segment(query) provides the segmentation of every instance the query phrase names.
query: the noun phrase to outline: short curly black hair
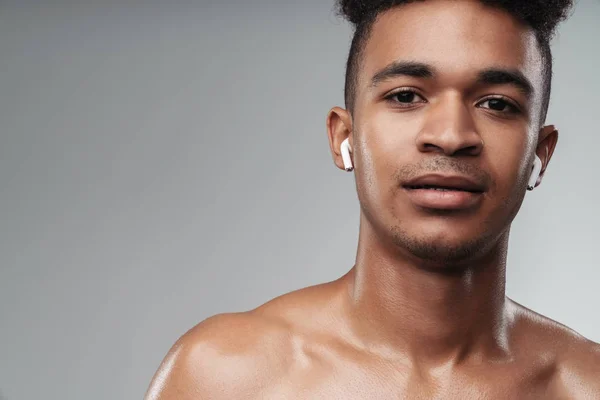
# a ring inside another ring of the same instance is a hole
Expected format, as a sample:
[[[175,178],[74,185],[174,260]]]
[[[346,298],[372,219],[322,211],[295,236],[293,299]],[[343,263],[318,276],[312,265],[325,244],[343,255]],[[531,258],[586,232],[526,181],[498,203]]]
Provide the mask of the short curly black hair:
[[[540,124],[545,121],[549,105],[552,76],[552,56],[550,46],[550,42],[555,32],[556,26],[567,17],[573,5],[573,0],[480,0],[483,4],[503,9],[533,29],[538,42],[543,62],[543,94],[542,109],[540,115]],[[345,97],[346,108],[352,111],[354,107],[354,99],[356,90],[358,70],[360,66],[360,59],[373,25],[378,15],[394,7],[413,2],[427,0],[336,0],[337,12],[351,23],[355,29],[346,66]]]

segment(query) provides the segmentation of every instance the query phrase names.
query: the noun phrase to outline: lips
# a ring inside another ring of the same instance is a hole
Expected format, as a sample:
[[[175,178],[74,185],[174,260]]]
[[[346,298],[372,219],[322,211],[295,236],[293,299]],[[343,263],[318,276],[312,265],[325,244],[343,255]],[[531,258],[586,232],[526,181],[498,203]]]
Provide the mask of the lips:
[[[458,210],[472,208],[481,202],[483,198],[483,193],[487,190],[487,186],[483,183],[475,179],[469,177],[456,175],[452,176],[436,174],[428,174],[408,181],[402,185],[415,205],[425,208],[449,210]]]
[[[415,178],[405,183],[403,186],[409,189],[440,189],[466,191],[468,192],[479,193],[483,192],[487,189],[485,185],[472,178],[461,176],[447,176],[434,174],[430,174]]]

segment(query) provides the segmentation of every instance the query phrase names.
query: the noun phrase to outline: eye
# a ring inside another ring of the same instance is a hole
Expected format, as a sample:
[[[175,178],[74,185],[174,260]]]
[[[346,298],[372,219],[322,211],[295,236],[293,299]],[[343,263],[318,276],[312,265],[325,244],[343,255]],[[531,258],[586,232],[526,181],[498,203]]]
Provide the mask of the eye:
[[[413,90],[404,89],[393,93],[385,97],[386,100],[402,107],[410,106],[412,104],[420,103],[425,102],[423,98]],[[414,101],[417,99],[421,99],[421,101]]]
[[[516,113],[520,112],[519,108],[512,104],[508,101],[502,98],[490,98],[478,104],[483,105],[487,103],[488,107],[481,107],[483,108],[487,108],[493,111],[504,113]]]

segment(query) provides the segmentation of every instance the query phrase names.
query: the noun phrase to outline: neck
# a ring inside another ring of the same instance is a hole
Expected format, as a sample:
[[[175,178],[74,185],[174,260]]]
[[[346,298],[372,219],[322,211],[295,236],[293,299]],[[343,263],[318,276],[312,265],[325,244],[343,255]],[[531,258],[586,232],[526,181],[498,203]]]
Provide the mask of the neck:
[[[346,276],[350,298],[349,306],[353,327],[361,343],[368,343],[372,350],[401,355],[418,364],[459,363],[466,359],[476,357],[503,357],[506,351],[505,274],[507,248],[509,231],[505,232],[489,252],[477,260],[457,268],[440,265],[432,270],[430,262],[420,261],[382,243],[361,216],[361,225],[356,264]]]

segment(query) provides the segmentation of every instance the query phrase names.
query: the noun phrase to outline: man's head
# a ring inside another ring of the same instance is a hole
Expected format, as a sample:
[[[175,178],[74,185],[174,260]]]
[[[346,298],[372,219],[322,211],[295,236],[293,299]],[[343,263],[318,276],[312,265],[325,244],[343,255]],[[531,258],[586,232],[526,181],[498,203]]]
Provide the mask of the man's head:
[[[507,237],[508,229],[522,202],[535,153],[542,159],[542,177],[557,141],[557,133],[552,126],[543,127],[549,100],[552,60],[549,43],[556,25],[567,13],[572,1],[442,0],[340,0],[339,9],[356,27],[348,59],[346,82],[346,110],[335,107],[329,114],[328,125],[331,149],[338,167],[343,168],[339,146],[345,138],[349,138],[362,212],[375,234],[416,256],[437,263],[459,263],[484,254],[502,237]],[[449,193],[414,191],[414,179],[436,173],[440,179],[450,176],[468,178],[482,192],[460,207],[433,207],[422,196],[442,196]]]

